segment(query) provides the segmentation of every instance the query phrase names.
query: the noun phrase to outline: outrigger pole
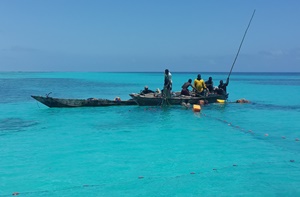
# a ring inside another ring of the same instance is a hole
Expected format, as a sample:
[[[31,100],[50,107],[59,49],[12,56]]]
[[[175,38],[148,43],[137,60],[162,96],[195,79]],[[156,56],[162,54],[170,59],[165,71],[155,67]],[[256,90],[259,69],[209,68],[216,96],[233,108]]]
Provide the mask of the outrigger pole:
[[[252,20],[254,16],[256,10],[254,10],[252,16],[250,20],[247,28],[245,32],[241,42],[237,53],[233,63],[231,69],[229,73],[228,78],[230,77],[231,73],[236,61],[238,56],[243,43],[245,37],[250,26]]]

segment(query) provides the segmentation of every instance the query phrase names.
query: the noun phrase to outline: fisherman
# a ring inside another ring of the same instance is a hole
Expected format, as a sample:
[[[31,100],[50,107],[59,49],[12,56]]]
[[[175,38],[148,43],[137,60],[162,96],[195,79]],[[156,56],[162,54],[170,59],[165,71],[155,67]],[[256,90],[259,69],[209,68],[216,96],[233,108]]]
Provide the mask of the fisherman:
[[[165,69],[164,80],[164,84],[163,93],[165,97],[171,97],[172,85],[172,76],[169,70],[167,69]]]
[[[142,90],[141,93],[142,95],[150,93],[154,93],[155,92],[149,89],[148,88],[147,84],[144,88],[143,92]]]
[[[186,81],[182,86],[181,95],[191,96],[189,95],[191,95],[189,89],[187,88],[191,86],[194,90],[195,89],[193,85],[190,83],[192,83],[192,79],[189,79],[187,83]]]
[[[197,96],[201,95],[199,96],[203,96],[205,95],[205,91],[203,91],[207,89],[207,88],[204,81],[201,77],[201,74],[198,74],[196,79],[194,81],[194,85],[196,92],[196,94]]]
[[[213,93],[214,89],[213,84],[212,77],[208,77],[210,78],[205,82],[207,89],[208,87],[209,93]]]
[[[229,82],[229,76],[226,81],[226,83],[223,83],[223,80],[220,80],[220,83],[217,90],[216,89],[217,93],[217,94],[224,95],[228,94],[227,93],[226,88],[228,86]]]

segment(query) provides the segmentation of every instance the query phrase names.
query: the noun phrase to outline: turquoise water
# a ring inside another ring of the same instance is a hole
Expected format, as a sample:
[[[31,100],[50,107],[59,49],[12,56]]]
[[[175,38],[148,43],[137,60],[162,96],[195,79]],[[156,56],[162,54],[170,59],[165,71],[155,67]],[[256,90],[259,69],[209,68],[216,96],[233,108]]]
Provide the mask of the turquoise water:
[[[300,196],[300,190],[300,105],[300,73],[232,73],[228,89],[229,100],[233,101],[243,97],[253,102],[249,104],[211,104],[203,107],[201,113],[195,113],[190,109],[184,109],[179,106],[161,107],[147,107],[131,106],[92,108],[48,108],[32,99],[29,95],[44,95],[50,92],[52,97],[71,98],[105,98],[112,99],[118,96],[123,100],[129,99],[129,93],[138,92],[146,85],[151,89],[162,88],[163,80],[163,73],[21,73],[0,73],[1,94],[0,109],[0,196],[11,196],[15,191],[21,196],[197,196]],[[187,79],[196,77],[197,73],[173,73],[173,89],[179,91],[181,86]],[[215,85],[221,79],[225,80],[228,73],[201,73],[205,80],[212,75]]]

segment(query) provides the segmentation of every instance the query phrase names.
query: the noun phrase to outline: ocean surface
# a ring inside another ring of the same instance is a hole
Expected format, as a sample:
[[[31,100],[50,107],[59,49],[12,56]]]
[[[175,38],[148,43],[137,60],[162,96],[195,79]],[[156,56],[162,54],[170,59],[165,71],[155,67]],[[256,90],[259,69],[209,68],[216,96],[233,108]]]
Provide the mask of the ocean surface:
[[[244,97],[252,102],[248,104],[229,103],[225,104],[210,104],[202,107],[201,113],[195,113],[190,109],[185,109],[180,106],[155,107],[125,106],[81,108],[49,108],[31,98],[30,95],[45,95],[52,92],[49,96],[63,98],[102,98],[113,99],[118,96],[123,100],[129,99],[129,93],[140,92],[146,84],[151,90],[162,89],[164,77],[163,73],[127,73],[33,72],[0,72],[0,196],[110,196],[275,196],[300,196],[300,73],[232,73],[228,89],[230,102]],[[180,91],[180,86],[190,78],[194,80],[198,73],[173,73],[173,91]],[[228,73],[200,73],[206,81],[211,75],[216,87],[221,80],[226,80]]]

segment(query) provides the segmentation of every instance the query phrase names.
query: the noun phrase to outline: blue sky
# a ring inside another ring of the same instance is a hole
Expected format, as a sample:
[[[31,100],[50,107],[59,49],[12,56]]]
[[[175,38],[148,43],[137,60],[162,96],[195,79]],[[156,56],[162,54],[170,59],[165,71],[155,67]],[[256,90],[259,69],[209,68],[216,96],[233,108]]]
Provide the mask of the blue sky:
[[[229,72],[242,38],[254,9],[256,12],[247,34],[233,72],[300,72],[300,1],[296,0],[217,0],[176,0],[87,0],[0,0],[0,71],[122,71],[162,71],[167,68],[174,72],[217,72]]]

